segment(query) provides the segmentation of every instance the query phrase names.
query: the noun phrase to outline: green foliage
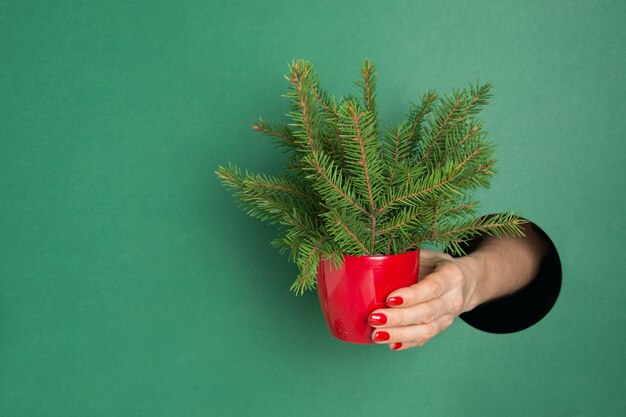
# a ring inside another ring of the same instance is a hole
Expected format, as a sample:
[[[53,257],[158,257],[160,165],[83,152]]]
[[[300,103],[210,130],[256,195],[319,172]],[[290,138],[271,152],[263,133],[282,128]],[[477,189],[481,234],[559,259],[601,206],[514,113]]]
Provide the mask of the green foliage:
[[[488,139],[481,120],[476,117],[491,97],[491,84],[473,85],[440,97],[435,91],[427,91],[418,104],[411,104],[407,120],[380,130],[376,102],[376,70],[371,60],[366,59],[361,63],[360,97],[350,96],[337,99],[322,89],[312,64],[303,60],[293,60],[285,77],[289,82],[290,124],[273,124],[261,119],[252,126],[254,130],[273,137],[289,155],[290,161],[283,174],[274,176],[243,172],[235,166],[219,167],[216,173],[226,186],[231,187],[249,215],[280,226],[281,234],[272,244],[299,266],[300,273],[290,289],[299,294],[315,286],[317,266],[321,259],[330,259],[339,266],[344,255],[398,254],[414,250],[424,243],[438,244],[455,254],[464,255],[461,243],[479,234],[521,236],[524,220],[511,212],[488,217],[477,217],[478,202],[471,200],[471,192],[479,187],[490,188],[490,179],[495,173],[494,147]]]

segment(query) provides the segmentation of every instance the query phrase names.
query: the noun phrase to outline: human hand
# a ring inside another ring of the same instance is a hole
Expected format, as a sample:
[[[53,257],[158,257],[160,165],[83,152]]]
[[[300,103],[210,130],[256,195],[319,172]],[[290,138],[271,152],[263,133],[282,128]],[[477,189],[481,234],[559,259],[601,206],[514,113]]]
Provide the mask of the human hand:
[[[478,265],[476,260],[469,257],[454,258],[448,254],[429,250],[420,249],[420,265],[418,282],[408,287],[404,287],[392,292],[387,298],[388,308],[375,310],[369,317],[369,322],[374,328],[372,338],[375,343],[387,343],[392,350],[403,350],[416,346],[422,346],[436,335],[450,326],[456,316],[472,308],[470,299],[475,285],[471,279]]]

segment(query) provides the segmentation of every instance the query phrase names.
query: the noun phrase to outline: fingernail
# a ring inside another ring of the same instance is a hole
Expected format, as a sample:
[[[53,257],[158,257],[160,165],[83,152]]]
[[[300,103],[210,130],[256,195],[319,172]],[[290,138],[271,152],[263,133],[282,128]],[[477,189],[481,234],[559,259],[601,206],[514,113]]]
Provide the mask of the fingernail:
[[[379,313],[375,313],[370,315],[369,320],[370,325],[374,326],[379,325],[383,325],[387,323],[387,317],[385,314]]]
[[[404,301],[402,297],[398,296],[394,296],[387,299],[387,305],[393,307],[402,305]]]
[[[374,337],[374,341],[378,342],[382,342],[387,341],[390,339],[390,336],[388,332],[384,331],[379,331],[375,333]]]
[[[397,350],[401,348],[402,347],[402,343],[398,342],[396,342],[393,346],[393,350]]]

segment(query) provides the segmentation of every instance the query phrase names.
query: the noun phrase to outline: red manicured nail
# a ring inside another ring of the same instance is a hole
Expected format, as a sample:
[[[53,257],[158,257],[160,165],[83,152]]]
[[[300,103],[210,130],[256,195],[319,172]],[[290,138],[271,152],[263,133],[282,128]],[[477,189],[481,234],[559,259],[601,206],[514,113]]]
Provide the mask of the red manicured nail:
[[[402,305],[404,301],[402,297],[398,296],[394,296],[387,299],[387,305],[393,307]]]
[[[402,343],[398,342],[396,342],[393,346],[393,350],[397,350],[401,348],[402,347]]]
[[[387,323],[387,317],[385,314],[379,313],[375,313],[370,315],[369,320],[370,325],[374,326],[377,325],[383,325]]]
[[[375,333],[374,337],[374,341],[379,342],[388,341],[390,338],[390,336],[388,332],[384,331],[379,331]]]

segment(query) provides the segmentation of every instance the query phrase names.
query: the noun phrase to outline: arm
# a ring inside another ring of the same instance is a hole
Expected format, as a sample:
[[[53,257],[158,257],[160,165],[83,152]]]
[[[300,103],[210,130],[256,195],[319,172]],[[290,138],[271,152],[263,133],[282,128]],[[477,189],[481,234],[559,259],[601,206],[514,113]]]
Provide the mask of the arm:
[[[461,266],[462,271],[467,278],[467,291],[464,309],[461,313],[471,310],[484,303],[513,293],[530,283],[537,274],[543,259],[548,251],[548,245],[534,230],[531,224],[527,223],[523,225],[525,237],[507,237],[497,238],[490,236],[485,237],[475,251],[464,257],[458,258],[457,261]]]
[[[420,279],[418,283],[392,292],[387,299],[388,308],[374,311],[370,317],[370,324],[374,327],[373,340],[378,343],[385,343],[395,350],[421,346],[437,334],[447,328],[459,314],[474,314],[474,309],[480,312],[481,308],[495,300],[507,300],[511,295],[531,286],[549,249],[547,237],[538,233],[531,224],[524,224],[525,237],[498,237],[484,236],[477,247],[466,256],[454,258],[449,254],[422,249],[420,256]],[[481,313],[494,313],[488,309]]]

